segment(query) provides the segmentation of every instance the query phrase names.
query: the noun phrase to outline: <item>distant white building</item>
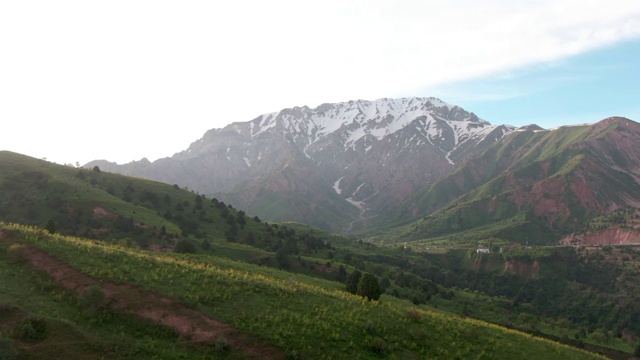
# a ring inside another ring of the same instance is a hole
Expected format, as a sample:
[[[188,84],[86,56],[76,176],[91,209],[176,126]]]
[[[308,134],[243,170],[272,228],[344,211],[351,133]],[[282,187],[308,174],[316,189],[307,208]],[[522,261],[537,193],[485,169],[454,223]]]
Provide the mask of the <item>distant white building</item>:
[[[488,248],[483,247],[479,247],[476,252],[479,253],[484,253],[488,254],[490,253],[490,249]]]

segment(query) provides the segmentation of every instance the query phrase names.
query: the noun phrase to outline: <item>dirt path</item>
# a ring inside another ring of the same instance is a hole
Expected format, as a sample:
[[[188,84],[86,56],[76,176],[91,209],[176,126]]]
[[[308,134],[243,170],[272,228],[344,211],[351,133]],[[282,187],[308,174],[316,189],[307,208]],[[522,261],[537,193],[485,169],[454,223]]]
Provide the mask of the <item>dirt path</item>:
[[[230,325],[216,320],[195,309],[186,306],[172,299],[141,290],[131,285],[124,285],[107,282],[88,276],[59,259],[52,256],[38,249],[28,246],[26,253],[27,260],[33,268],[46,273],[56,282],[64,287],[80,294],[92,285],[99,285],[103,290],[109,307],[122,313],[133,314],[152,321],[155,323],[173,328],[182,339],[188,339],[192,341],[213,344],[222,336],[233,349],[242,352],[249,358],[286,359],[285,353],[264,341],[242,333]],[[8,231],[0,228],[0,241],[13,242],[15,237]]]

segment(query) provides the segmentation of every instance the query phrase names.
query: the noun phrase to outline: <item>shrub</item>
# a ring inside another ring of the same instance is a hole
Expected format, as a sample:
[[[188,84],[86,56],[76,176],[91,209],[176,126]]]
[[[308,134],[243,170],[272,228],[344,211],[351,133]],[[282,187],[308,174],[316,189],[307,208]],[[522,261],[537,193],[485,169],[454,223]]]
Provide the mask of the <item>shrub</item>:
[[[174,253],[189,254],[194,254],[197,252],[196,247],[192,242],[188,240],[182,239],[177,242],[175,246],[173,251]]]
[[[378,337],[374,337],[374,338],[369,339],[368,344],[369,348],[375,353],[378,354],[382,354],[386,351],[387,347],[386,343],[382,338]]]
[[[14,243],[15,244],[11,244],[7,250],[7,255],[8,253],[9,258],[17,262],[21,262],[26,261],[28,257],[27,256],[28,249],[26,245]]]
[[[57,228],[55,222],[51,219],[49,219],[44,228],[51,234],[53,234],[56,232]]]
[[[214,344],[214,350],[217,354],[221,355],[226,353],[230,351],[231,350],[231,346],[228,342],[224,335],[219,335]]]
[[[284,247],[281,247],[276,253],[276,259],[281,269],[289,269],[291,265],[291,260],[287,251]]]
[[[376,328],[371,320],[367,320],[364,327],[366,332],[370,333]]]
[[[29,317],[20,325],[18,332],[18,336],[22,341],[29,342],[37,342],[42,340],[46,338],[47,332],[47,327],[46,322],[43,318]]]
[[[412,320],[416,321],[420,320],[421,316],[418,310],[414,309],[412,309],[407,312],[407,317]]]
[[[86,315],[90,316],[94,316],[104,308],[106,301],[106,297],[103,291],[99,286],[94,284],[83,292],[79,297],[79,303],[85,310]]]

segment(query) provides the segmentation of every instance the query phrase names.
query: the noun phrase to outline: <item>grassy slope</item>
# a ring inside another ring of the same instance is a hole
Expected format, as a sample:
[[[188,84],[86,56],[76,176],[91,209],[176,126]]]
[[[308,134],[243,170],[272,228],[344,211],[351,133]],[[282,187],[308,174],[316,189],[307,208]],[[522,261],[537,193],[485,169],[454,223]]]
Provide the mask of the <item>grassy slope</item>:
[[[58,231],[69,234],[116,241],[126,237],[135,237],[138,241],[145,238],[147,243],[171,248],[177,238],[190,238],[195,241],[224,239],[230,230],[235,229],[235,238],[239,239],[251,235],[266,242],[276,242],[281,239],[265,224],[243,215],[244,223],[239,223],[240,212],[213,199],[207,199],[187,190],[163,183],[120,175],[62,166],[10,152],[0,152],[0,220],[44,227],[50,218],[56,223]],[[95,211],[101,207],[108,215],[96,215]],[[199,196],[202,200],[202,208],[197,208],[196,201]],[[159,235],[162,227],[166,228],[167,236]],[[128,222],[134,222],[139,225],[126,227]]]
[[[79,359],[96,359],[100,358],[123,359],[157,358],[174,359],[203,358],[210,350],[189,346],[178,338],[174,332],[142,320],[120,314],[108,313],[90,317],[79,303],[76,295],[63,288],[48,277],[33,270],[22,261],[17,261],[7,254],[7,244],[0,241],[0,339],[11,339],[11,347],[20,359],[52,359],[56,358]],[[33,342],[23,340],[19,334],[27,318],[43,319],[46,324],[46,336],[44,340]],[[11,359],[9,350],[0,347],[0,359]]]
[[[159,238],[156,230],[163,225],[171,232],[179,232],[178,225],[162,216],[168,210],[175,216],[180,214],[197,222],[201,234],[188,236],[194,241],[201,242],[205,237],[212,242],[210,250],[198,249],[200,253],[274,267],[279,266],[274,253],[279,242],[286,245],[292,238],[288,233],[295,230],[296,236],[305,237],[309,234],[333,245],[310,250],[305,248],[304,242],[298,241],[299,254],[297,261],[293,254],[291,271],[334,280],[338,272],[338,266],[345,266],[348,272],[356,268],[376,274],[380,278],[389,277],[392,285],[389,291],[398,290],[402,298],[409,299],[423,291],[411,284],[399,285],[395,280],[406,271],[410,271],[405,264],[396,269],[386,266],[377,256],[387,252],[383,249],[322,232],[301,224],[291,223],[280,224],[276,227],[253,221],[247,216],[245,225],[239,228],[238,238],[242,239],[250,232],[254,234],[261,248],[226,241],[223,236],[230,226],[222,211],[237,218],[238,212],[225,206],[222,210],[210,200],[204,201],[204,221],[202,212],[195,210],[194,203],[195,194],[166,184],[105,173],[97,174],[91,171],[56,165],[15,154],[0,152],[0,167],[0,181],[23,172],[41,169],[60,181],[54,182],[49,181],[45,187],[38,188],[36,181],[23,189],[32,206],[38,206],[38,213],[45,213],[49,208],[41,205],[45,197],[55,195],[65,191],[74,197],[67,196],[67,203],[84,211],[83,223],[90,219],[92,210],[98,205],[126,217],[132,217],[147,224],[152,224],[142,234],[134,233],[120,235],[132,238],[135,242],[139,237]],[[483,239],[491,239],[496,230],[491,226],[483,229],[476,228],[457,234],[455,240],[473,243],[481,229]],[[498,307],[468,306],[485,310],[472,313],[474,317],[495,321],[488,313],[503,311]],[[464,292],[459,299],[445,300],[443,307],[462,314]],[[127,186],[135,189],[129,201],[123,201],[122,196]],[[451,237],[443,236],[436,240],[443,246],[451,244]],[[417,255],[410,263],[421,264],[425,259]],[[434,272],[416,271],[419,277],[427,277]],[[156,195],[155,203],[144,197],[145,193]],[[345,286],[333,281],[332,287],[340,291]],[[113,242],[123,243],[116,234],[112,234]],[[37,224],[42,226],[49,215],[45,215]],[[404,258],[402,254],[391,253],[387,256]],[[170,197],[170,203],[164,203],[164,193]],[[512,229],[511,223],[504,221],[505,229]],[[500,323],[522,325],[501,319]],[[185,208],[181,211],[175,210],[178,203]],[[444,264],[437,272],[444,271],[449,265]],[[499,239],[493,239],[491,244],[500,245]],[[350,253],[354,255],[352,261],[345,260]],[[80,172],[86,174],[84,179],[77,177]],[[148,219],[143,219],[140,214],[147,214]],[[270,241],[259,242],[262,237]],[[9,193],[0,194],[0,199]],[[433,300],[441,300],[438,295]],[[281,230],[285,233],[281,239]]]
[[[450,239],[485,240],[492,237],[518,241],[528,238],[534,243],[549,239],[556,239],[559,235],[528,213],[526,209],[517,209],[511,201],[513,191],[525,190],[537,183],[553,177],[561,177],[569,182],[573,172],[584,162],[585,155],[578,144],[596,139],[619,126],[616,121],[607,126],[596,131],[592,126],[566,127],[547,132],[515,132],[502,142],[497,143],[478,158],[469,161],[449,176],[421,192],[403,206],[400,214],[391,214],[390,218],[399,226],[384,235],[372,235],[369,240],[388,243],[430,239],[437,241],[444,236]],[[568,194],[567,202],[581,222],[586,220],[579,217],[587,213],[577,205],[577,201]],[[405,222],[411,218],[405,210],[418,208],[420,213],[429,215],[423,219],[409,223]]]
[[[589,353],[482,322],[423,307],[417,308],[404,301],[385,296],[378,302],[367,302],[344,292],[339,284],[209,256],[186,256],[145,252],[76,238],[44,235],[33,230],[7,225],[24,241],[64,260],[84,273],[104,280],[130,284],[156,292],[195,307],[248,333],[254,334],[285,350],[290,356],[310,358],[379,358],[381,353],[390,358],[530,358],[534,353],[537,358],[582,359],[596,357]]]

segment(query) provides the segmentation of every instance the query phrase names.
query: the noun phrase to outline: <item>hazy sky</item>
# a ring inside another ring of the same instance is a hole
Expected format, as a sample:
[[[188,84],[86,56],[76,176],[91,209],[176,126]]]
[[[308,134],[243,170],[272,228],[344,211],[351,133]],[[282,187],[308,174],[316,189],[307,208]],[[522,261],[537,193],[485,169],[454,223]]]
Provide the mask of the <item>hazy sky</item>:
[[[640,1],[623,0],[481,1],[413,1],[409,0],[323,1],[117,1],[0,1],[0,148],[62,163],[84,163],[99,158],[121,163],[146,157],[153,160],[185,149],[208,130],[288,107],[384,97],[435,96],[466,109],[495,124],[521,125],[534,122],[546,127],[596,121],[610,115],[622,115],[640,122],[640,65]]]

